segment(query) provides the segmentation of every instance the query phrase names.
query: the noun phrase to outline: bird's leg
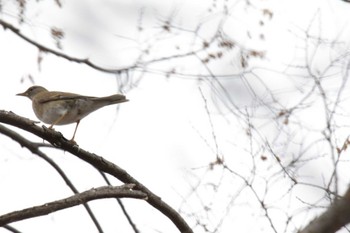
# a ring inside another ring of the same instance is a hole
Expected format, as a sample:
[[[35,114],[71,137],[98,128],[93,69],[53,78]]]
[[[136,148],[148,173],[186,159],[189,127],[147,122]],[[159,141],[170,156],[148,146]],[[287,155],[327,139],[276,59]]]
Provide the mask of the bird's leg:
[[[77,129],[80,122],[80,121],[79,119],[76,123],[76,125],[72,139],[69,140],[72,142],[76,142],[74,140]]]
[[[61,116],[55,121],[50,125],[49,129],[52,129],[54,125],[58,124],[67,114],[68,113],[64,114]]]

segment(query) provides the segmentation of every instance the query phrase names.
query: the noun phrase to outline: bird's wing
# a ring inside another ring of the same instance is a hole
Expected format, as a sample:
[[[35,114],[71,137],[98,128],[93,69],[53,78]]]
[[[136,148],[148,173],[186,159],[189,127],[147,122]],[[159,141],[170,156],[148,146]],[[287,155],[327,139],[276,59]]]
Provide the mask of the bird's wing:
[[[49,97],[45,98],[41,98],[39,102],[41,103],[45,103],[53,101],[62,100],[71,100],[84,99],[88,99],[93,98],[95,97],[88,96],[84,96],[71,93],[54,92],[56,93],[51,92],[51,95]]]

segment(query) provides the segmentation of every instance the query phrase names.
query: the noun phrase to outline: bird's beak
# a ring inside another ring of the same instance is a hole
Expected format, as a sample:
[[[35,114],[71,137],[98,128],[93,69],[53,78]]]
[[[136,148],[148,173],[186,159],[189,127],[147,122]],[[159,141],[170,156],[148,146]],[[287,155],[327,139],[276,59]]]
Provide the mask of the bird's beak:
[[[22,92],[24,93],[19,93],[15,95],[17,96],[27,96],[26,92]]]

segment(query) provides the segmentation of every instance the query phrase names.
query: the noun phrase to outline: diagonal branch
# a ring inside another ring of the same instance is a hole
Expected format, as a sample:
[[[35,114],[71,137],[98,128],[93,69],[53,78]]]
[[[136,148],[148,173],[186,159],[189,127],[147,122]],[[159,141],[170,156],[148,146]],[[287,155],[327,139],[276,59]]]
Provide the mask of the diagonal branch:
[[[4,225],[3,228],[6,229],[11,232],[16,233],[22,233],[22,232],[13,227],[9,225]]]
[[[124,204],[121,199],[117,198],[116,199],[121,209],[128,222],[132,228],[135,233],[140,233],[140,232],[125,207]],[[111,186],[112,185],[109,180],[105,173],[101,172],[103,171],[98,170],[98,171],[101,175],[107,184]]]
[[[46,215],[53,212],[71,207],[85,203],[92,200],[107,198],[121,198],[126,197],[131,198],[144,199],[148,198],[146,194],[140,191],[132,190],[134,186],[133,184],[129,184],[121,186],[105,186],[89,190],[72,196],[67,198],[48,203],[38,206],[36,206],[18,211],[16,211],[0,216],[0,226],[2,226],[12,222],[18,221],[30,218]]]
[[[115,177],[125,183],[130,183],[135,184],[134,190],[139,190],[147,194],[147,202],[166,216],[174,223],[180,232],[185,233],[192,233],[193,231],[179,213],[166,203],[158,196],[152,192],[140,182],[134,178],[123,169],[102,157],[84,150],[63,137],[62,134],[51,129],[37,126],[34,121],[19,116],[11,112],[0,110],[0,122],[12,125],[32,133],[47,141],[56,147],[71,153],[72,154],[98,169]]]
[[[350,222],[350,187],[342,198],[338,199],[321,215],[308,224],[304,229],[298,232],[299,233],[334,233],[336,232]]]
[[[129,66],[124,68],[114,69],[110,69],[104,68],[95,64],[88,59],[82,59],[73,57],[66,54],[50,48],[39,43],[23,34],[20,30],[11,24],[4,21],[4,20],[0,19],[0,25],[5,29],[7,29],[11,31],[24,40],[30,44],[36,47],[41,51],[44,52],[48,52],[62,58],[69,60],[69,61],[87,65],[88,66],[97,70],[108,73],[118,73],[129,70],[137,67],[135,66]]]
[[[43,159],[53,167],[62,178],[70,189],[72,190],[74,194],[78,194],[79,192],[70,180],[62,169],[49,157],[39,149],[40,145],[33,143],[20,135],[17,133],[7,128],[0,124],[0,133],[1,133],[7,136],[16,141],[23,147],[25,147],[38,156]],[[103,233],[103,230],[90,207],[87,203],[83,203],[84,208],[85,208],[96,227],[98,231],[98,232]]]

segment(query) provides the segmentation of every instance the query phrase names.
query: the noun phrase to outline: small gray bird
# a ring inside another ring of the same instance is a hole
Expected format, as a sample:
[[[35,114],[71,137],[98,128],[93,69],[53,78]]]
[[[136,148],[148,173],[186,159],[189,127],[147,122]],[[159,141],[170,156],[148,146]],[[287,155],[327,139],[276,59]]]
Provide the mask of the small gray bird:
[[[98,109],[108,105],[123,103],[128,101],[124,95],[119,94],[103,97],[98,97],[84,96],[77,94],[65,92],[49,91],[43,87],[39,86],[32,86],[22,93],[16,94],[19,96],[24,96],[29,98],[32,102],[32,107],[36,116],[45,123],[50,124],[50,129],[55,125],[62,125],[76,123],[76,126],[71,141],[74,141],[75,136],[80,120],[92,112]]]

